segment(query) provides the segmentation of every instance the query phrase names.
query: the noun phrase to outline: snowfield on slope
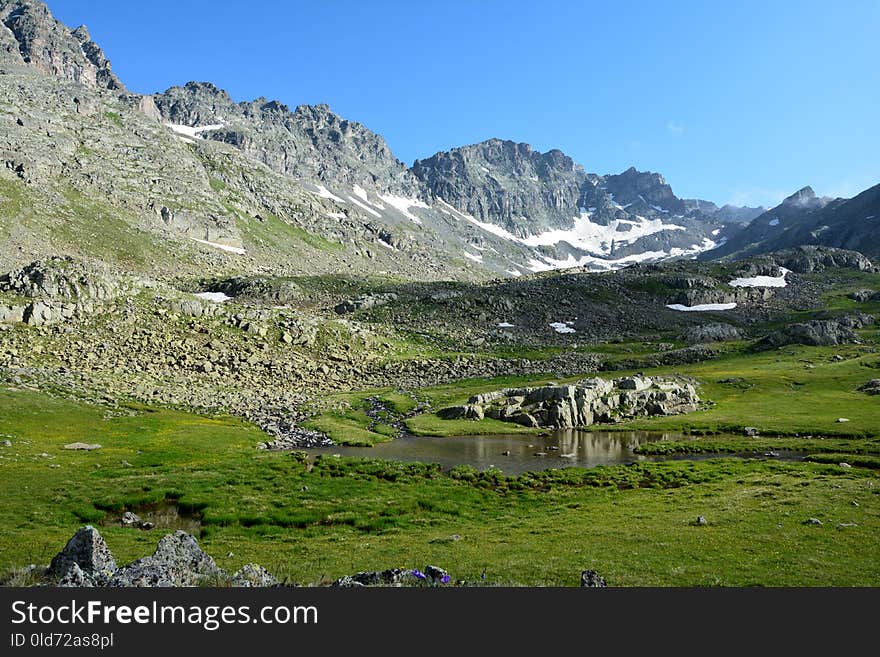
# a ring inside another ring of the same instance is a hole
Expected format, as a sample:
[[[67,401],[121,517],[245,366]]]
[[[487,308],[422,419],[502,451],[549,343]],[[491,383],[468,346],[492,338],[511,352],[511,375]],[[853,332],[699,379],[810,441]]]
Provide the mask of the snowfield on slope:
[[[732,287],[765,287],[782,288],[787,286],[786,275],[791,271],[780,266],[781,276],[776,277],[766,276],[760,276],[737,278],[730,281],[729,284]]]

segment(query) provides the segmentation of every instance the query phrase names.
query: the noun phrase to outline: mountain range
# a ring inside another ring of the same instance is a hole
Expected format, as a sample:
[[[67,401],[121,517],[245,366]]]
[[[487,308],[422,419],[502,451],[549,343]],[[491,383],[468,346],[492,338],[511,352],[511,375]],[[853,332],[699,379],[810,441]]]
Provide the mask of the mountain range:
[[[189,82],[152,95],[130,93],[84,25],[72,30],[57,21],[39,0],[0,0],[0,237],[6,245],[0,254],[0,266],[12,266],[60,251],[140,268],[179,271],[230,270],[259,272],[316,273],[335,271],[419,278],[483,279],[574,267],[597,271],[677,257],[730,258],[808,243],[843,247],[877,254],[880,191],[877,186],[852,199],[820,199],[807,187],[772,209],[723,206],[704,200],[678,198],[661,174],[630,169],[618,174],[592,174],[558,149],[542,153],[525,144],[497,138],[441,152],[407,165],[396,158],[384,139],[364,125],[338,116],[326,105],[302,105],[293,109],[276,100],[236,101],[210,82]]]

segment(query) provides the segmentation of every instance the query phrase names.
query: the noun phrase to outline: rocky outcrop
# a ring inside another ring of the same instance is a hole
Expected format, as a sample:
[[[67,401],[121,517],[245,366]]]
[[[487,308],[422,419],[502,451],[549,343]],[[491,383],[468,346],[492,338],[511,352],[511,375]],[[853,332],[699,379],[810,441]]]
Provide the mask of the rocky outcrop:
[[[826,246],[803,245],[796,248],[783,250],[772,254],[768,257],[777,264],[798,273],[808,273],[822,271],[828,268],[838,268],[869,272],[876,271],[876,267],[871,260],[860,252],[856,251]]]
[[[449,583],[451,578],[446,570],[432,565],[427,565],[424,570],[395,568],[382,571],[366,571],[342,577],[334,581],[331,586],[345,588],[376,587],[394,587],[428,585],[435,586]]]
[[[742,332],[739,328],[725,323],[710,323],[689,328],[681,334],[681,339],[686,342],[691,343],[701,343],[716,342],[741,339],[743,337]]]
[[[201,133],[203,137],[229,144],[278,172],[299,179],[352,187],[356,185],[366,186],[375,190],[410,196],[418,195],[420,186],[404,164],[395,158],[383,138],[359,123],[347,120],[332,112],[327,105],[302,105],[293,110],[278,101],[261,98],[247,102],[235,103],[225,91],[207,82],[190,82],[181,87],[174,87],[153,96],[153,100],[164,121],[189,127],[220,126]]]
[[[82,528],[69,540],[64,548],[53,559],[47,572],[48,576],[59,580],[59,585],[68,586],[105,586],[118,568],[115,560],[106,543],[96,528],[90,525]]]
[[[23,322],[33,326],[49,325],[91,313],[100,305],[111,300],[129,288],[119,278],[100,268],[87,266],[68,257],[54,257],[46,260],[34,262],[20,270],[0,275],[0,291],[12,294],[19,298],[36,300],[12,305],[0,306],[0,323]]]
[[[335,312],[339,314],[345,314],[360,310],[365,310],[390,303],[398,299],[397,294],[393,293],[376,293],[374,294],[365,294],[343,302],[334,307]]]
[[[221,577],[223,572],[209,555],[202,551],[194,537],[182,531],[178,531],[162,538],[152,556],[139,559],[117,570],[109,580],[108,587],[168,587],[195,586],[210,582]]]
[[[860,289],[846,295],[851,299],[861,303],[880,299],[880,293],[872,289]]]
[[[87,587],[187,587],[227,582],[230,586],[277,586],[279,581],[258,564],[247,564],[230,577],[199,546],[194,537],[182,531],[177,531],[162,538],[153,554],[118,568],[116,561],[98,530],[91,526],[85,526],[76,533],[53,559],[45,574],[47,584],[56,586]]]
[[[676,379],[655,379],[639,376],[610,380],[599,378],[584,379],[573,385],[551,385],[535,388],[510,388],[472,396],[466,405],[443,409],[437,414],[444,419],[465,418],[479,420],[488,417],[529,427],[542,427],[558,429],[584,427],[599,423],[612,423],[639,416],[670,415],[695,411],[700,400],[692,383]]]
[[[19,61],[43,73],[79,83],[93,88],[120,91],[125,88],[112,71],[110,63],[99,46],[92,40],[85,25],[71,30],[54,18],[44,3],[34,0],[3,0],[0,4],[0,23],[11,33],[18,51]]]
[[[872,379],[859,387],[858,389],[859,391],[869,395],[880,395],[880,379]]]
[[[812,346],[833,346],[845,344],[859,344],[860,340],[853,330],[873,324],[874,320],[872,316],[859,314],[847,316],[831,320],[815,320],[803,323],[792,324],[786,327],[773,332],[758,342],[754,347],[758,350],[765,350],[793,344]]]

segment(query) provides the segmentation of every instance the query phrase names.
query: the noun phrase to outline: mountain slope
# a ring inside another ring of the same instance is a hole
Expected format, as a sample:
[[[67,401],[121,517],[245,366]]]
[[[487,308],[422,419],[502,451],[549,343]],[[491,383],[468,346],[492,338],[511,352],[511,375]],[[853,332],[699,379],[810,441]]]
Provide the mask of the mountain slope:
[[[0,0],[0,59],[2,63],[0,161],[5,164],[0,177],[8,201],[0,219],[0,236],[9,241],[0,258],[5,263],[62,252],[113,260],[135,260],[142,267],[244,270],[392,274],[407,278],[479,279],[569,267],[605,270],[633,263],[694,255],[714,246],[721,235],[736,232],[724,217],[748,211],[678,198],[660,174],[631,170],[606,176],[590,173],[559,150],[539,153],[527,145],[495,139],[418,160],[410,170],[396,158],[382,137],[362,125],[334,114],[327,105],[290,107],[264,98],[239,103],[211,82],[191,82],[148,97],[128,92],[84,26],[71,30],[55,20],[38,0]]]
[[[880,256],[880,185],[876,185],[850,199],[838,199],[818,198],[810,187],[805,187],[786,199],[778,206],[757,217],[745,229],[718,248],[703,254],[705,258],[737,258],[804,245],[820,245],[859,251],[871,257]]]

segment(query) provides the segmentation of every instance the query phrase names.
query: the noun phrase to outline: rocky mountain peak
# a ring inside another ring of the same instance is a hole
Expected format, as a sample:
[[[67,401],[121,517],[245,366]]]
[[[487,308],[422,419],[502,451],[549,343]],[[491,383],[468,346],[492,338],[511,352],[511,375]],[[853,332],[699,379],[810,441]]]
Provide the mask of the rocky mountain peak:
[[[516,235],[525,236],[538,233],[551,227],[569,227],[574,217],[579,214],[581,187],[587,178],[583,169],[561,151],[553,150],[543,153],[535,150],[528,144],[494,138],[476,144],[452,149],[414,163],[412,171],[434,194],[461,211],[483,221],[495,223]]]
[[[55,19],[45,4],[36,0],[0,0],[0,22],[8,31],[2,41],[7,48],[0,50],[0,56],[9,57],[49,75],[81,83],[90,87],[115,91],[124,91],[124,87],[112,70],[110,63],[99,46],[92,40],[86,27],[82,26],[72,30]],[[17,48],[17,58],[13,48]]]
[[[232,145],[278,172],[310,182],[321,182],[330,186],[343,185],[349,188],[356,184],[382,191],[418,196],[419,186],[402,162],[396,159],[382,137],[359,123],[347,120],[334,113],[328,105],[300,105],[293,111],[283,102],[262,97],[236,104],[227,93],[210,83],[191,82],[181,87],[173,87],[152,97],[164,121],[190,126],[222,126],[217,129],[204,133],[204,137]]]
[[[613,195],[616,202],[625,205],[640,202],[659,207],[666,211],[678,214],[684,214],[687,210],[686,204],[675,196],[670,185],[665,180],[661,174],[648,171],[639,171],[634,166],[619,174],[606,176],[604,182],[604,188]]]
[[[815,205],[817,200],[818,200],[814,191],[810,186],[805,186],[782,201],[782,206],[798,206],[802,207]]]

